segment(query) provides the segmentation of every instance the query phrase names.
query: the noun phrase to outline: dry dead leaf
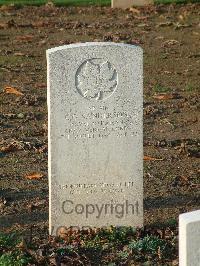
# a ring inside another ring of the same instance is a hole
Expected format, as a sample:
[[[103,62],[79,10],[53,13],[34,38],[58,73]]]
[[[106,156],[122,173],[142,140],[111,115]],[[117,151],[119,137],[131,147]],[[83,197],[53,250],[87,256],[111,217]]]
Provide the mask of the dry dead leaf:
[[[7,202],[7,200],[3,198],[0,198],[0,211],[3,210]]]
[[[135,19],[142,20],[147,20],[148,18],[148,16],[134,16]]]
[[[4,90],[5,93],[11,94],[15,94],[17,96],[22,96],[23,94],[23,93],[12,87],[5,87]]]
[[[33,204],[34,207],[39,207],[37,206],[45,205],[46,204],[46,200],[45,199],[41,199],[37,198],[37,201],[34,203]]]
[[[30,41],[35,37],[32,35],[21,35],[23,36],[18,36],[17,35],[16,40],[21,41]]]
[[[171,40],[167,40],[162,43],[162,47],[170,47],[174,45],[180,44],[179,41],[173,39]]]
[[[17,52],[13,54],[16,56],[25,56],[25,54],[20,52]]]
[[[18,248],[22,250],[27,250],[27,245],[24,239],[24,237],[21,242],[17,245],[17,249]]]
[[[179,261],[180,260],[176,259],[172,261],[172,266],[178,266],[179,265]]]
[[[167,22],[163,22],[159,23],[156,27],[165,27],[173,25],[173,22],[169,21]]]
[[[32,26],[37,28],[40,27],[44,27],[45,25],[46,24],[42,21],[36,21],[38,22],[34,22],[33,21]]]
[[[14,142],[10,144],[1,148],[0,151],[5,153],[12,152],[19,150],[21,149],[19,148],[21,147],[17,146],[18,145]]]
[[[57,232],[57,236],[58,236],[63,239],[66,239],[67,238],[69,234],[69,230],[67,228],[63,227],[59,228]]]
[[[11,4],[7,5],[2,5],[0,8],[1,11],[10,11],[15,9],[16,8],[14,4]]]
[[[160,246],[159,245],[157,253],[160,260],[162,259],[162,254]]]
[[[47,84],[45,83],[36,83],[35,86],[37,88],[46,88],[47,86]]]
[[[41,179],[44,175],[41,173],[32,173],[25,175],[26,180],[27,179],[33,180],[36,179],[34,180],[38,179]]]
[[[175,99],[177,95],[171,94],[167,94],[161,93],[163,94],[157,94],[153,96],[154,99],[161,100],[166,100]]]
[[[45,145],[40,148],[38,150],[39,153],[45,153],[49,150],[48,149],[47,145]]]
[[[50,8],[54,7],[55,6],[53,2],[52,1],[48,1],[45,5],[45,7]]]
[[[180,176],[180,178],[183,183],[187,183],[189,181],[188,177],[184,176]]]
[[[128,10],[131,11],[133,13],[140,14],[140,11],[137,9],[132,7]]]
[[[7,28],[7,23],[0,23],[0,29],[3,29]]]
[[[148,156],[144,156],[143,160],[144,159],[146,161],[163,161],[163,159],[161,158],[156,158]]]
[[[188,154],[187,143],[183,141],[183,143],[182,141],[180,147],[179,152],[184,154]]]
[[[172,74],[172,72],[171,71],[167,71],[167,70],[162,73],[167,74]]]
[[[175,25],[175,29],[186,28],[193,26],[190,24],[182,24],[178,22],[173,24]]]

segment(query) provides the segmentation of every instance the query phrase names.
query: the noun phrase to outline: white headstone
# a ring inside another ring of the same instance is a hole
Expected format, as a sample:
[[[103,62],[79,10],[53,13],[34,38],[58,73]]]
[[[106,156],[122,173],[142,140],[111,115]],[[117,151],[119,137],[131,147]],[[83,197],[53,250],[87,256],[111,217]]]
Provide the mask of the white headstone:
[[[182,214],[179,217],[179,265],[182,266],[199,266],[200,264],[200,210],[196,211]]]
[[[86,43],[63,46],[47,50],[48,72],[49,156],[50,215],[50,233],[55,235],[57,229],[63,226],[69,227],[73,226],[82,227],[86,226],[99,227],[112,225],[117,226],[143,226],[143,125],[142,121],[143,113],[142,103],[143,99],[143,53],[141,47],[132,45],[109,43]]]

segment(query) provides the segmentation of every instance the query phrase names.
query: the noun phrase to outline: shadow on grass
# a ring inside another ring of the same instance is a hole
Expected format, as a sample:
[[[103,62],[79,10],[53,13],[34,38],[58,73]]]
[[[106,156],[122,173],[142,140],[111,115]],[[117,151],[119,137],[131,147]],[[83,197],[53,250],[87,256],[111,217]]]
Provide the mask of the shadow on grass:
[[[191,201],[193,206],[199,206],[199,197],[195,195],[187,195],[176,195],[165,197],[159,197],[153,198],[149,197],[144,200],[144,210],[150,211],[156,209],[161,209],[177,207],[177,206],[182,207],[186,206]],[[33,223],[44,222],[48,221],[48,211],[35,210],[29,213],[25,212],[23,210],[16,214],[1,216],[0,219],[0,228],[7,228],[17,223],[23,225],[29,224]],[[24,200],[28,200],[30,201],[35,198],[39,198],[42,199],[46,198],[48,194],[48,190],[42,191],[27,191],[17,192],[9,189],[1,191],[1,196],[6,198],[9,203],[16,201]],[[173,223],[175,222],[170,222]]]
[[[30,213],[24,212],[25,213],[20,213],[17,215],[9,215],[0,217],[0,230],[11,227],[15,224],[20,224],[21,226],[26,225],[32,224],[40,222],[47,221],[48,219],[48,212],[40,211],[35,211]]]

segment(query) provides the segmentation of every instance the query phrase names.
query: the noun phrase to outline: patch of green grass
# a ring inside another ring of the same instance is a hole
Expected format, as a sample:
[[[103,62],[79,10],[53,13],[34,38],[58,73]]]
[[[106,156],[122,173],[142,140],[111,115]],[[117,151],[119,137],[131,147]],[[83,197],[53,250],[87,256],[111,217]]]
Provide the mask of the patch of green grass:
[[[17,234],[16,233],[6,234],[0,232],[0,248],[5,248],[3,247],[10,248],[15,247],[20,241]]]
[[[177,4],[184,4],[189,3],[193,3],[197,2],[196,3],[200,2],[200,0],[154,0],[154,3],[157,4],[174,4],[172,3]]]
[[[121,251],[118,253],[118,257],[123,260],[126,260],[129,256],[129,252],[127,251]]]
[[[173,235],[165,240],[155,235],[147,234],[141,229],[137,229],[129,227],[115,227],[111,226],[97,231],[89,230],[78,231],[76,232],[72,231],[63,239],[57,237],[48,241],[48,237],[42,250],[45,252],[45,261],[43,265],[50,265],[50,261],[52,256],[52,249],[58,258],[66,259],[72,261],[77,262],[77,259],[84,261],[86,257],[96,265],[100,262],[104,261],[106,265],[114,266],[122,262],[140,262],[143,266],[147,262],[153,262],[147,265],[157,265],[156,263],[162,259],[164,261],[176,256],[176,237]],[[23,240],[22,242],[21,236],[16,234],[6,234],[0,233],[0,266],[17,266],[36,265],[38,260],[37,253],[38,248],[41,249],[41,242],[37,239],[33,239],[31,243],[27,243]]]
[[[114,243],[119,243],[123,244],[127,243],[129,235],[135,235],[136,231],[136,229],[132,227],[112,227],[112,225],[109,229],[105,229],[100,231],[98,235],[99,235],[100,238],[106,238],[109,242]]]
[[[168,256],[170,251],[171,250],[167,241],[163,239],[161,239],[155,236],[147,236],[142,239],[137,240],[133,240],[133,241],[129,243],[128,247],[135,252],[136,252],[139,254],[145,254],[152,257],[154,256],[158,256],[158,252],[159,253],[163,256]]]
[[[23,62],[24,58],[20,57],[21,56],[9,55],[0,55],[0,66],[2,66],[10,64],[14,64]]]
[[[98,5],[102,6],[106,5],[110,5],[112,1],[108,0],[52,0],[53,3],[57,6],[81,6]],[[30,5],[38,6],[46,4],[49,1],[45,0],[0,0],[0,5],[2,5],[13,4],[17,6]]]
[[[24,252],[18,248],[17,247],[18,244],[22,241],[20,237],[20,236],[15,233],[8,234],[0,233],[0,266],[23,266],[28,264],[31,260],[30,256],[25,253],[27,252]]]
[[[22,252],[18,250],[18,251],[11,252],[7,252],[2,255],[0,255],[0,266],[23,266],[28,265],[29,262],[31,262],[31,258],[26,255]]]
[[[198,88],[190,84],[188,84],[185,89],[186,92],[192,92],[198,90]]]
[[[177,226],[177,220],[173,218],[170,219],[166,222],[168,226],[174,227]]]
[[[158,84],[153,87],[153,91],[156,93],[165,93],[171,91],[171,89],[167,87],[163,86],[159,84]]]

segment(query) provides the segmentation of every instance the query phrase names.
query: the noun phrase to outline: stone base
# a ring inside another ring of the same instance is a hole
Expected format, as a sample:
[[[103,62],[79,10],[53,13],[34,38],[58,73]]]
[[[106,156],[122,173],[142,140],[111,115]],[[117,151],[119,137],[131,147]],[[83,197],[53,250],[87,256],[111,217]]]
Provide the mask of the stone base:
[[[125,8],[123,9],[129,8],[133,6],[141,6],[153,4],[155,2],[152,0],[112,0],[112,8]]]

